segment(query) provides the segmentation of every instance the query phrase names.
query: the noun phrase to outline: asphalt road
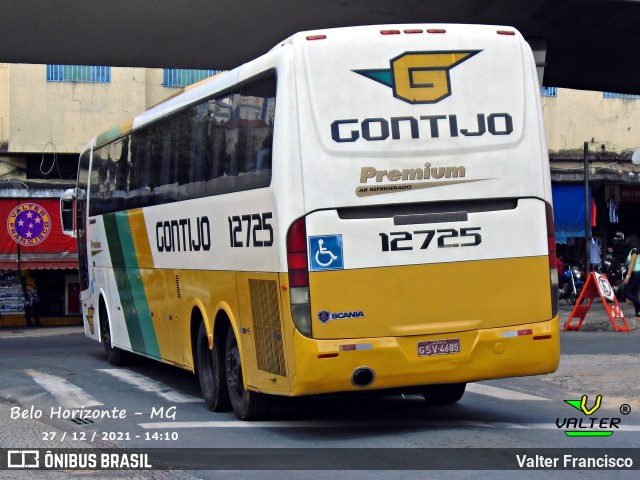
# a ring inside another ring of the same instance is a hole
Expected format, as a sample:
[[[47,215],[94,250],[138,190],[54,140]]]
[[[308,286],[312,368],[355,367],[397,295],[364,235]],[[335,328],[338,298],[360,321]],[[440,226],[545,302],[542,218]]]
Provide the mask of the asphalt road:
[[[476,478],[473,470],[426,472],[406,471],[398,468],[398,452],[416,452],[415,448],[439,448],[453,449],[498,448],[631,448],[637,453],[640,445],[640,331],[615,332],[601,304],[595,303],[580,331],[561,332],[561,364],[556,374],[472,383],[460,403],[449,407],[428,408],[418,396],[339,396],[278,400],[268,422],[240,422],[230,413],[211,413],[204,409],[195,377],[187,372],[141,358],[126,369],[108,366],[100,345],[84,337],[81,327],[6,329],[0,331],[0,365],[4,366],[0,382],[0,423],[4,436],[0,438],[0,448],[66,448],[75,447],[164,448],[169,452],[196,454],[198,448],[235,449],[246,456],[236,461],[249,468],[242,473],[216,470],[129,472],[91,472],[80,478],[223,478],[282,478],[282,472],[266,470],[254,471],[251,462],[263,467],[276,459],[258,455],[262,447],[278,448],[281,455],[300,452],[326,461],[326,469],[349,469],[349,478],[386,479],[390,474],[381,470],[352,472],[348,467],[354,458],[344,452],[358,452],[361,461],[373,464],[391,447],[395,448],[389,460],[394,478]],[[577,399],[587,394],[591,405],[597,395],[603,395],[600,416],[620,417],[625,427],[611,439],[591,439],[587,442],[566,438],[555,424],[555,419],[572,414],[564,400]],[[127,418],[101,419],[89,424],[76,424],[68,419],[51,418],[51,408],[72,400],[97,404],[91,408],[127,410]],[[329,473],[316,470],[299,470],[294,478],[332,478]],[[34,408],[44,411],[42,418],[12,418],[12,408],[22,413]],[[573,307],[561,304],[561,326],[566,321]],[[518,478],[542,478],[542,472],[518,472]],[[513,478],[513,472],[491,471],[491,478]],[[581,478],[601,478],[602,471],[582,472]],[[14,472],[0,472],[2,478],[31,478]],[[46,478],[66,478],[63,472],[46,472]],[[617,472],[616,478],[637,478],[629,472]],[[554,478],[575,478],[565,472],[554,472]],[[626,315],[633,314],[632,306],[622,305]],[[70,398],[59,398],[61,385]],[[624,405],[631,409],[620,414]],[[127,434],[119,438],[111,433]]]

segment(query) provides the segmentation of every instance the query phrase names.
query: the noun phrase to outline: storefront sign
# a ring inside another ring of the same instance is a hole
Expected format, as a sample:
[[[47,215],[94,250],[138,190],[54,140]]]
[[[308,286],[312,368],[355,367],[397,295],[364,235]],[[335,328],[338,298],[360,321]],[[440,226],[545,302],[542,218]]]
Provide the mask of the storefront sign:
[[[0,200],[0,226],[3,222],[6,227],[0,229],[0,269],[17,270],[47,268],[77,268],[77,247],[74,239],[63,234],[60,221],[59,200],[55,198],[34,198],[30,199],[7,198]]]
[[[43,242],[49,234],[51,229],[51,219],[47,211],[39,205],[34,203],[22,203],[13,209],[9,214],[7,222],[7,226],[9,234],[13,241],[24,246],[34,246]]]
[[[621,202],[632,203],[640,203],[640,189],[632,188],[634,187],[629,187],[621,186],[620,191],[620,198]]]

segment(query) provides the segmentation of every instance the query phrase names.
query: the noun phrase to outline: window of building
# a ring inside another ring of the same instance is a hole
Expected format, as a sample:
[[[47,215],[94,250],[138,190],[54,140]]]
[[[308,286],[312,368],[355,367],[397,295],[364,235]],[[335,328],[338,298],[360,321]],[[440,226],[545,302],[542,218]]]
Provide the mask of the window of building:
[[[556,97],[557,95],[557,87],[550,87],[542,86],[541,89],[541,95],[543,96],[552,97]]]
[[[640,99],[640,95],[632,94],[625,94],[609,92],[603,92],[603,98],[608,98],[629,99]]]
[[[71,82],[94,83],[111,83],[111,67],[107,66],[94,66],[72,65],[65,65],[47,64],[47,82]]]
[[[163,86],[165,87],[182,88],[217,74],[221,72],[221,70],[203,69],[205,70],[191,69],[164,69],[163,78]]]

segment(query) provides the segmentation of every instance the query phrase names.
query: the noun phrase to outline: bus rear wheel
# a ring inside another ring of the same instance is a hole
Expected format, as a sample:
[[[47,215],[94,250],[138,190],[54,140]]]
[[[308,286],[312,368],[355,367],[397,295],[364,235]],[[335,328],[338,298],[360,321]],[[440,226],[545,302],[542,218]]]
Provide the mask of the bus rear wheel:
[[[457,383],[453,384],[430,385],[422,387],[422,393],[428,405],[450,405],[459,401],[465,393],[466,383]]]
[[[130,358],[128,352],[122,350],[114,346],[113,348],[107,310],[104,302],[101,302],[99,310],[99,315],[101,342],[106,354],[107,360],[111,365],[118,366],[126,364]]]
[[[270,409],[270,400],[268,396],[263,394],[245,389],[244,384],[241,359],[238,345],[233,328],[229,328],[226,344],[225,366],[229,398],[234,411],[237,417],[242,420],[249,420],[261,418],[267,415]]]
[[[209,342],[206,328],[203,322],[198,329],[196,349],[198,377],[203,398],[207,409],[211,411],[226,411],[230,410],[231,406],[228,394],[225,368],[224,361],[224,348],[221,348],[219,339],[214,339],[213,348],[209,350]]]

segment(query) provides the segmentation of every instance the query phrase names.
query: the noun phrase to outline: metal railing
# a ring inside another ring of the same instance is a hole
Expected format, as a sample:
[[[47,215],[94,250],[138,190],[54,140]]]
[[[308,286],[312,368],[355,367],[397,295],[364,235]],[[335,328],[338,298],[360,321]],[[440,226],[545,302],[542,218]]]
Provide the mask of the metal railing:
[[[221,72],[221,70],[206,69],[202,70],[196,69],[164,69],[163,78],[163,87],[182,88],[217,74]]]
[[[626,94],[610,92],[603,92],[603,98],[607,98],[628,99],[640,99],[640,95],[634,94]]]
[[[543,96],[552,97],[556,97],[557,95],[557,87],[550,87],[542,86],[540,89],[542,97]]]
[[[72,65],[67,65],[47,64],[47,82],[71,82],[94,83],[111,83],[111,67],[107,66],[94,66]]]

